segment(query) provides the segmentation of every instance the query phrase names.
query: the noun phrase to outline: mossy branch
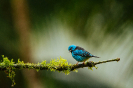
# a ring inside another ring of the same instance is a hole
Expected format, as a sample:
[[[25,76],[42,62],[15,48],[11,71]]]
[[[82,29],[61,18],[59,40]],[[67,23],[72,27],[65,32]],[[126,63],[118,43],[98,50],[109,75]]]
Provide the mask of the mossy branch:
[[[23,64],[11,64],[13,65],[9,67],[13,67],[19,69],[25,68],[32,69],[46,70],[50,70],[51,69],[49,68],[54,69],[58,71],[68,70],[69,67],[69,71],[72,71],[79,68],[88,67],[95,67],[95,65],[108,62],[116,61],[120,61],[120,58],[116,58],[116,59],[109,60],[96,62],[91,61],[87,62],[84,64],[80,64],[76,65],[76,64],[68,66],[62,66],[64,65],[60,66],[61,65],[57,66],[55,66],[51,67],[53,66],[50,67],[46,65],[47,66],[36,64],[25,63]],[[1,71],[4,70],[2,71],[7,70],[7,67],[0,66],[0,69]]]
[[[77,69],[80,68],[87,67],[92,70],[92,66],[93,67],[97,68],[95,66],[98,64],[109,62],[116,61],[118,61],[116,62],[120,61],[120,58],[118,58],[110,60],[95,62],[91,61],[84,63],[86,64],[81,64],[75,65],[77,64],[71,65],[73,64],[68,64],[67,60],[62,58],[62,57],[55,59],[53,59],[49,62],[51,63],[46,63],[46,60],[41,62],[42,63],[33,64],[35,63],[24,63],[22,60],[21,62],[18,58],[18,63],[13,62],[13,59],[9,60],[6,56],[5,58],[3,54],[2,56],[3,58],[3,62],[0,62],[0,71],[5,71],[5,73],[7,73],[9,78],[12,80],[12,86],[16,85],[15,84],[14,78],[15,76],[15,69],[26,69],[24,68],[32,69],[36,69],[37,71],[42,70],[58,71],[60,72],[61,71],[68,75],[70,72],[70,71],[74,71],[77,72],[76,68]]]

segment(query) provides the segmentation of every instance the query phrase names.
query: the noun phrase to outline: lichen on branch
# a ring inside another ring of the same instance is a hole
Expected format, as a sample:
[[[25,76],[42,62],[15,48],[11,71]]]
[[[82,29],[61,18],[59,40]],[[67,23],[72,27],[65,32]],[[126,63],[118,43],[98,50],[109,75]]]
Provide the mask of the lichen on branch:
[[[92,67],[95,67],[97,69],[95,66],[98,64],[109,62],[116,61],[120,61],[120,58],[118,58],[110,60],[95,62],[91,61],[84,63],[86,64],[81,64],[75,65],[77,64],[72,65],[72,64],[67,62],[67,60],[61,57],[56,59],[51,59],[50,63],[46,63],[46,60],[41,62],[41,63],[38,62],[37,64],[31,63],[24,63],[24,61],[20,61],[20,60],[19,58],[17,63],[13,62],[13,59],[9,60],[6,56],[5,58],[4,55],[2,55],[3,59],[2,63],[1,61],[0,64],[0,69],[1,71],[5,71],[5,73],[7,73],[9,78],[12,80],[12,86],[14,86],[16,84],[14,79],[15,75],[15,69],[26,69],[26,68],[30,69],[34,69],[38,71],[41,70],[45,70],[56,71],[60,72],[61,71],[68,75],[71,71],[79,72],[78,71],[77,69],[80,68],[87,67],[92,70]]]

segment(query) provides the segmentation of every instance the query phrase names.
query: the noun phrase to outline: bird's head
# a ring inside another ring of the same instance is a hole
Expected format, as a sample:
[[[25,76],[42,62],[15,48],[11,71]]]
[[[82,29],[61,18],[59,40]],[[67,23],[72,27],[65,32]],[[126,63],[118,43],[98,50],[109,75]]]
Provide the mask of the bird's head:
[[[70,45],[68,48],[68,52],[69,50],[72,54],[72,50],[73,52],[76,48],[76,45]]]

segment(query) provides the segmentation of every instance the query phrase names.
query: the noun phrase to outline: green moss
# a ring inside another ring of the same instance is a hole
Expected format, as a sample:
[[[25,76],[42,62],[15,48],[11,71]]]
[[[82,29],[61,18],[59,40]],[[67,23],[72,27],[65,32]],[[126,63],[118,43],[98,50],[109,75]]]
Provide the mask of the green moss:
[[[46,60],[41,62],[41,63],[38,62],[37,64],[31,63],[24,63],[24,61],[20,61],[20,59],[18,59],[18,61],[15,65],[14,63],[16,62],[13,62],[13,59],[9,60],[8,57],[4,57],[4,55],[2,55],[3,59],[4,60],[0,62],[0,67],[2,68],[6,68],[5,73],[9,75],[6,77],[9,77],[12,81],[12,86],[14,86],[16,84],[14,79],[15,75],[15,67],[13,66],[17,66],[20,68],[18,69],[28,68],[29,70],[32,69],[36,69],[37,73],[40,69],[40,67],[44,67],[48,68],[48,70],[52,71],[56,71],[65,73],[67,75],[70,73],[72,64],[69,64],[66,59],[65,59],[61,57],[60,57],[56,59],[51,59],[49,63],[46,63]],[[78,72],[79,71],[75,69],[74,72]],[[64,70],[58,71],[60,70],[58,69],[66,69]]]
[[[68,64],[67,60],[61,57],[56,59],[51,59],[50,63],[48,63],[45,65],[49,67],[47,68],[51,71],[56,71],[59,67],[64,68],[68,67],[67,70],[65,70],[61,71],[68,75],[70,72],[70,68],[68,68],[72,65],[70,64]]]
[[[38,62],[39,63],[35,65],[35,66],[37,73],[38,72],[39,72],[40,69],[40,65],[42,64]],[[37,67],[39,67],[39,68],[36,68]]]
[[[43,67],[46,66],[46,60],[44,61],[42,61],[41,64]]]
[[[95,66],[96,70],[98,67]]]
[[[22,66],[18,69],[22,69],[26,66],[25,65],[24,61],[20,61],[20,59],[18,59],[18,63],[15,64]]]
[[[25,65],[24,62],[25,61],[20,61],[20,59],[18,59],[18,63],[17,64],[21,65]]]
[[[0,61],[0,70],[4,70],[5,73],[9,75],[6,77],[9,77],[12,81],[12,86],[14,86],[16,84],[14,79],[15,75],[15,69],[18,68],[20,69],[27,68],[30,70],[31,69],[35,69],[37,72],[41,69],[39,68],[52,71],[56,71],[65,73],[66,75],[70,74],[70,71],[78,72],[79,71],[75,69],[80,67],[76,66],[78,65],[73,65],[67,62],[67,60],[61,57],[60,57],[56,59],[51,59],[50,63],[46,63],[46,60],[41,62],[41,63],[38,62],[37,64],[31,63],[24,63],[24,61],[20,61],[20,59],[17,60],[19,61],[15,64],[14,65],[15,61],[14,63],[13,59],[9,60],[8,57],[4,57],[4,55],[2,55],[3,61]],[[93,66],[94,67],[97,69],[98,67],[95,66],[96,64],[109,62],[114,61],[120,61],[120,58],[116,58],[118,59],[114,59],[100,62],[100,61],[96,63],[95,63],[92,61],[88,63],[91,64],[91,67],[88,67],[88,69],[92,70]],[[87,62],[86,63],[87,65]]]
[[[5,68],[6,67],[5,73],[9,75],[6,77],[9,77],[12,81],[12,86],[14,86],[16,84],[14,79],[15,75],[16,75],[14,69],[15,71],[15,67],[13,67],[15,62],[13,62],[13,59],[9,60],[8,57],[4,57],[4,55],[2,55],[3,59],[3,62],[1,63],[0,64],[1,67]]]
[[[98,66],[97,68],[96,66],[92,64],[92,66],[93,67],[89,67],[87,68],[93,71],[93,69],[92,69],[94,66],[97,70]],[[91,63],[94,63],[92,60]],[[86,63],[87,63],[87,62],[86,61]]]
[[[93,67],[89,67],[87,68],[93,71],[93,68],[92,70]]]
[[[79,71],[75,69],[72,71],[77,72]]]

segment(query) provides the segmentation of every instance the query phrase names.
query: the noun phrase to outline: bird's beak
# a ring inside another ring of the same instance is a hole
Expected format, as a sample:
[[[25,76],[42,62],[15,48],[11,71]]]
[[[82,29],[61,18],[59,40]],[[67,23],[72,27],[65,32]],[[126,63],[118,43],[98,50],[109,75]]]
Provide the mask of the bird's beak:
[[[70,53],[72,50],[69,50]]]

